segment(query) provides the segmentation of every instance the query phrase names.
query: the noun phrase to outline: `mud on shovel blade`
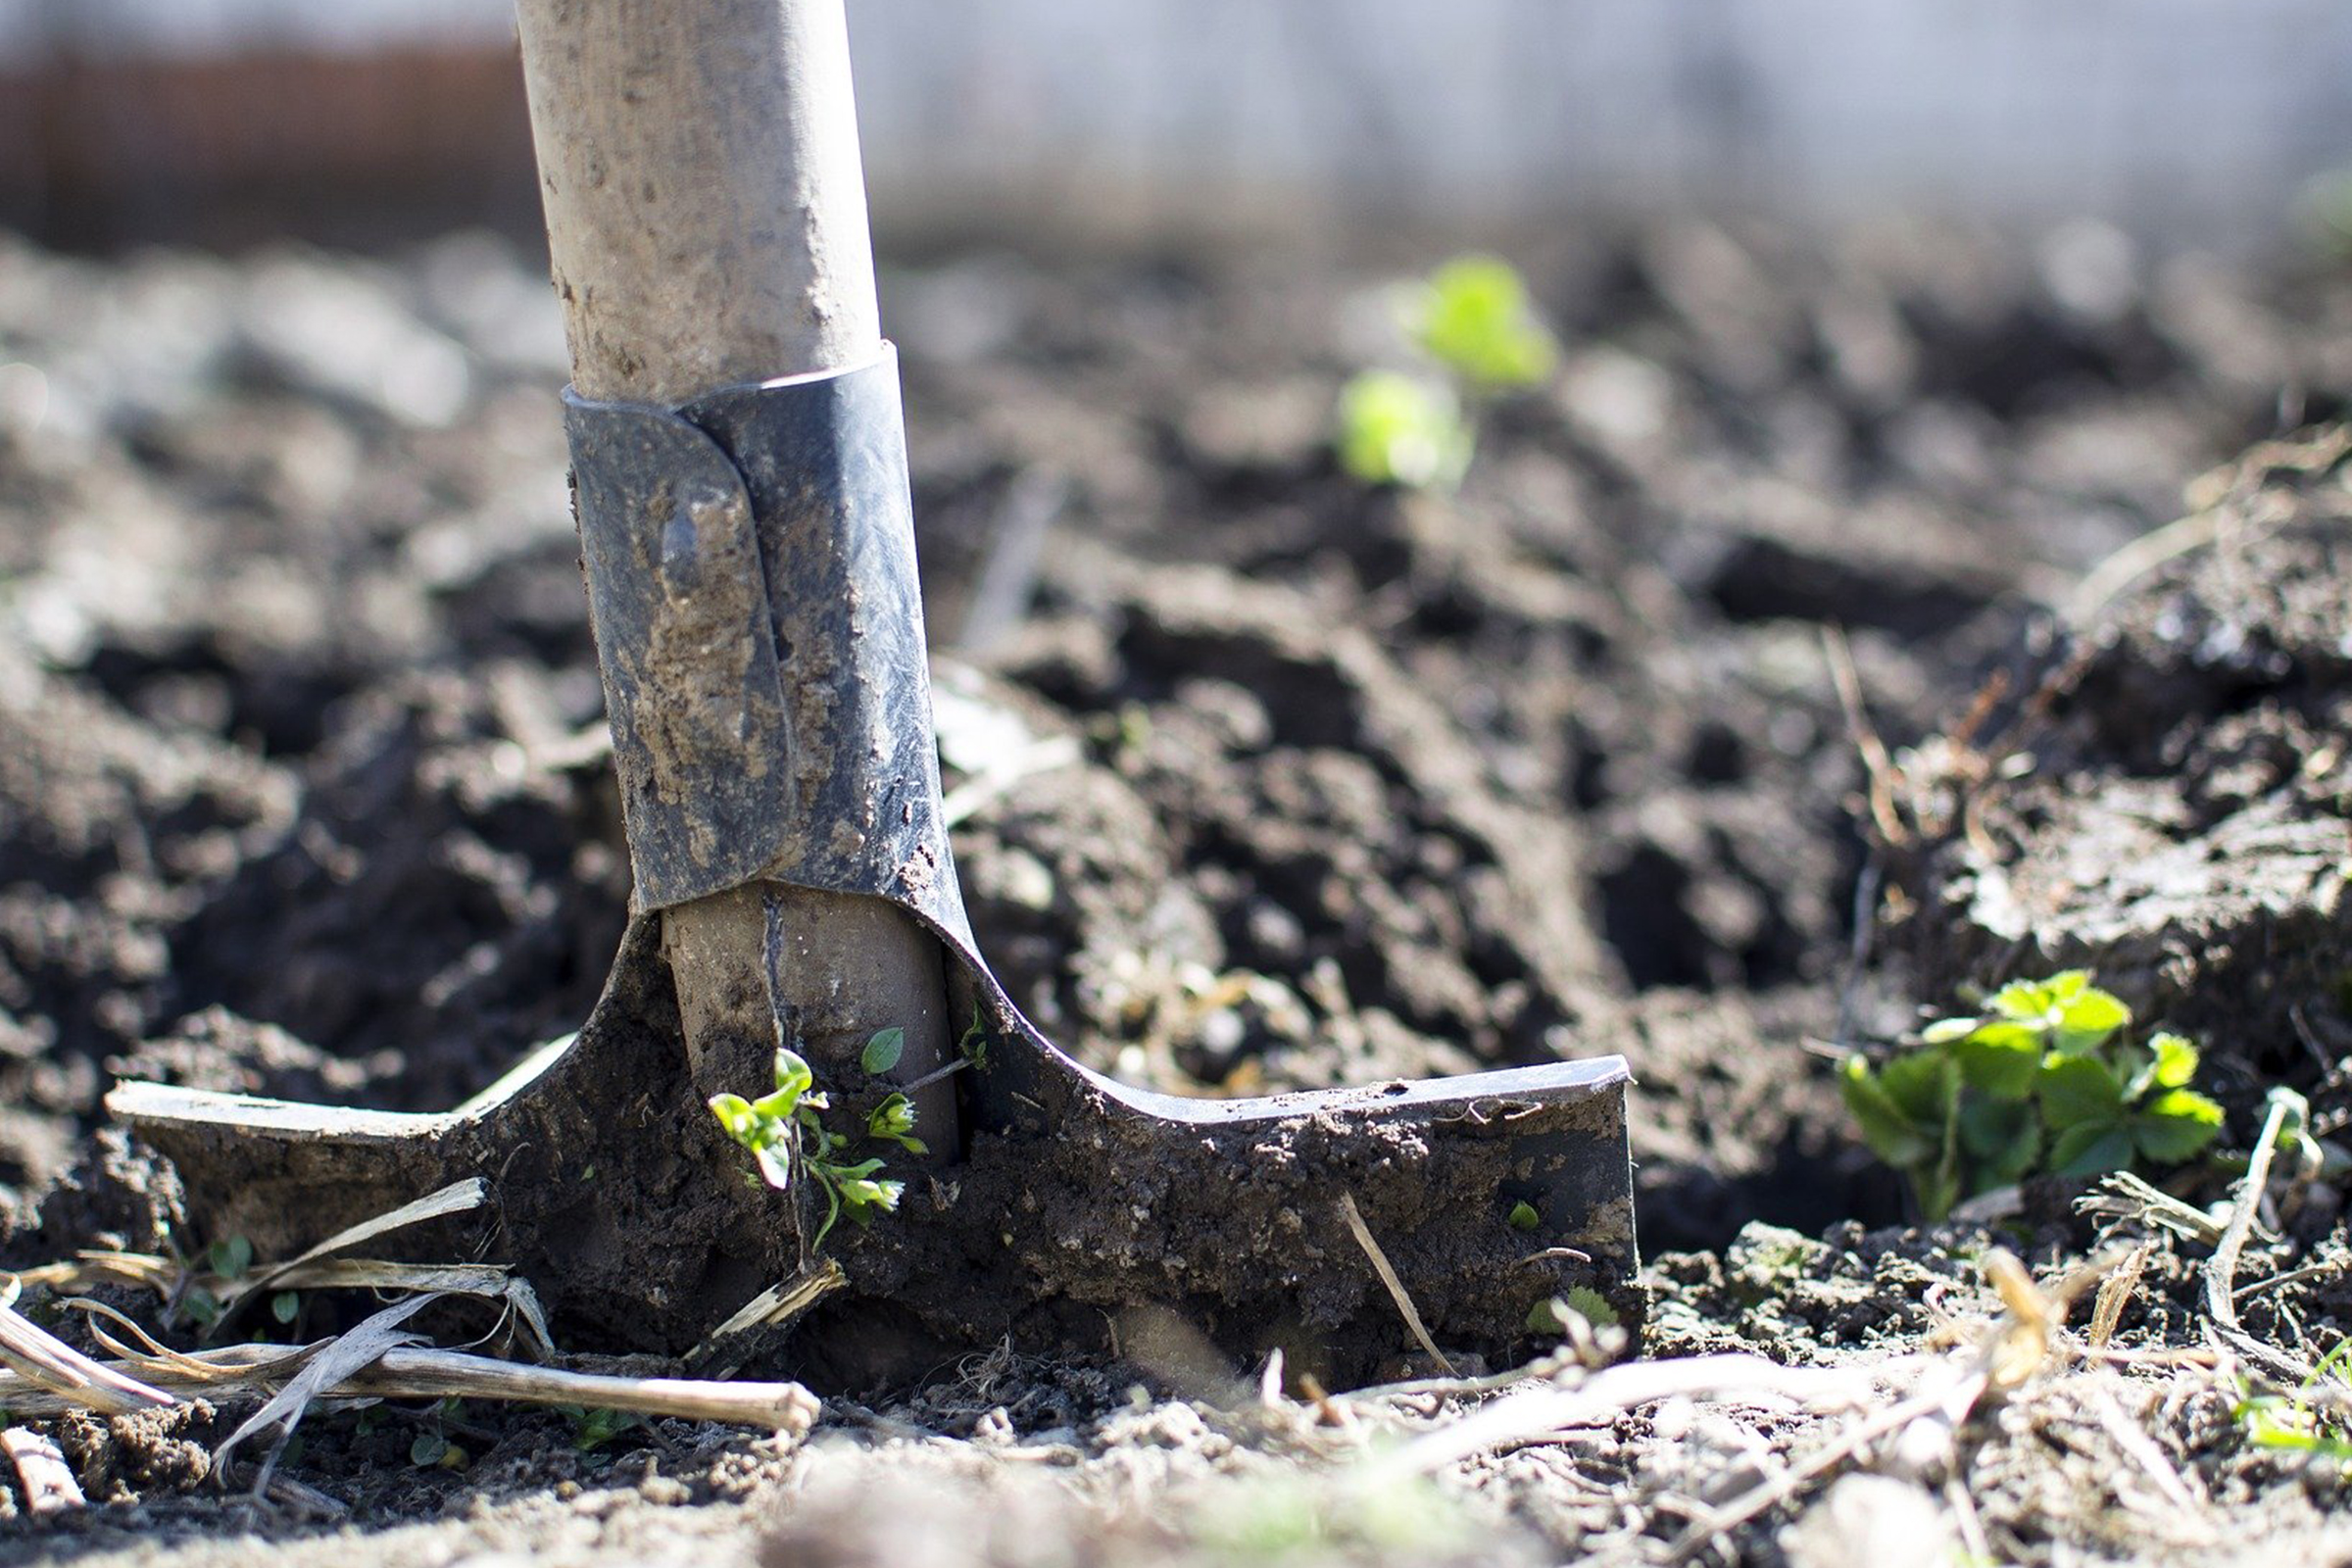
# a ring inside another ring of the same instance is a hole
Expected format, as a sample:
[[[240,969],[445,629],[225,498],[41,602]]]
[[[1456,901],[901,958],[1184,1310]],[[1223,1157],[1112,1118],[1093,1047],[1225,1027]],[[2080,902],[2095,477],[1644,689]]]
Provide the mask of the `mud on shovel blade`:
[[[677,1352],[808,1262],[813,1226],[796,1199],[756,1184],[703,1102],[716,1088],[757,1094],[769,1048],[844,986],[794,961],[825,906],[885,910],[944,955],[936,1011],[966,1031],[966,1058],[917,1129],[937,1146],[927,1163],[891,1158],[907,1185],[897,1212],[826,1238],[850,1284],[808,1318],[793,1348],[851,1376],[916,1369],[942,1348],[996,1341],[1091,1348],[1115,1339],[1121,1312],[1156,1303],[1236,1360],[1281,1346],[1296,1366],[1352,1378],[1408,1344],[1399,1311],[1346,1216],[1350,1204],[1439,1345],[1504,1356],[1531,1345],[1530,1308],[1584,1286],[1640,1321],[1623,1060],[1613,1057],[1271,1099],[1190,1102],[1124,1087],[1083,1068],[1030,1027],[982,961],[966,921],[941,812],[895,360],[877,338],[860,352],[836,329],[854,311],[831,314],[810,372],[676,395],[566,396],[578,521],[636,885],[632,919],[600,1001],[575,1039],[543,1050],[471,1102],[441,1115],[381,1114],[124,1083],[109,1106],[177,1164],[204,1237],[241,1235],[273,1259],[461,1178],[485,1178],[489,1203],[388,1240],[411,1257],[489,1257],[517,1266],[560,1319],[596,1343]],[[838,0],[728,0],[659,11],[672,69],[695,76],[694,28],[775,24],[776,44],[728,57],[784,64],[800,107],[768,115],[779,137],[849,116]],[[734,922],[731,973],[671,964],[662,928],[697,910]],[[853,1134],[891,1086],[813,1050],[837,1131]],[[550,215],[582,386],[599,331],[579,301],[627,291],[574,289],[551,174]],[[595,48],[549,51],[525,4],[525,56],[572,68]],[[699,364],[649,329],[629,366]],[[610,163],[640,125],[624,114],[600,124],[598,158]],[[710,180],[598,180],[602,191],[709,190]],[[546,128],[547,80],[533,78],[543,167],[564,150]],[[712,325],[716,352],[756,340]],[[750,1018],[730,1036],[710,1018]]]

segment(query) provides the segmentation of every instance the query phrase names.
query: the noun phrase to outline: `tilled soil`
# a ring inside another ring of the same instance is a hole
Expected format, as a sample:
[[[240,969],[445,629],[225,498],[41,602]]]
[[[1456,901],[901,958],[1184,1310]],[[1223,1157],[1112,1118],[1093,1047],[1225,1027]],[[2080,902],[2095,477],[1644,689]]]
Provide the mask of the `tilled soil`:
[[[1902,1196],[1843,1126],[1830,1043],[1894,1035],[1956,985],[2081,960],[2207,1041],[2243,1148],[2262,1083],[2282,1072],[2341,1117],[2341,466],[2311,445],[2244,469],[2134,575],[2095,566],[2180,514],[2187,483],[2252,440],[2340,409],[2352,384],[2352,277],[2240,275],[2199,257],[2148,262],[2090,228],[2030,246],[1894,227],[1825,245],[1688,223],[1519,254],[1568,349],[1557,384],[1493,410],[1458,495],[1375,492],[1333,470],[1329,410],[1345,375],[1396,355],[1379,271],[1301,259],[1077,266],[967,257],[892,273],[884,308],[902,351],[949,787],[969,804],[955,844],[982,948],[1045,1031],[1098,1066],[1163,1089],[1230,1095],[1622,1052],[1634,1061],[1643,1240],[1661,1260],[1651,1353],[1751,1348],[1799,1364],[1932,1347],[1995,1300],[1974,1268],[1990,1232],[1901,1233]],[[563,351],[543,283],[497,241],[465,236],[384,264],[287,252],[235,264],[170,253],[102,264],[0,251],[0,1263],[159,1240],[171,1184],[100,1122],[115,1075],[394,1108],[447,1107],[586,1014],[620,928],[628,890],[553,404]],[[350,1512],[346,1523],[220,1499],[207,1479],[218,1415],[65,1424],[59,1438],[100,1510],[7,1532],[75,1553],[243,1554],[254,1531],[340,1562],[498,1555],[777,1561],[1512,1560],[1602,1549],[1642,1556],[1838,1424],[1821,1411],[1655,1405],[1582,1439],[1446,1469],[1376,1509],[1326,1476],[1347,1420],[1295,1400],[1255,1406],[1159,1368],[1022,1362],[1000,1352],[835,1415],[807,1451],[667,1422],[582,1453],[558,1416],[464,1411],[464,1471],[410,1463],[420,1412],[317,1418],[293,1473]],[[1972,1436],[1965,1510],[1926,1473],[1854,1475],[1726,1537],[1743,1558],[1833,1563],[1836,1541],[1880,1527],[2021,1560],[2215,1552],[2225,1541],[2318,1541],[2333,1483],[2246,1443],[2219,1381],[2154,1394],[2118,1384],[2022,1398]],[[2344,1251],[2327,1183],[2304,1187],[2246,1271],[2317,1270],[2248,1304],[2248,1330],[2322,1354]],[[2162,1234],[2118,1344],[2196,1344],[2198,1244]],[[2101,1241],[2063,1193],[2032,1193],[1998,1237],[2051,1278]],[[1871,790],[1830,670],[1835,629],[1902,774]],[[2168,1534],[2125,1528],[2130,1471],[2154,1491]]]

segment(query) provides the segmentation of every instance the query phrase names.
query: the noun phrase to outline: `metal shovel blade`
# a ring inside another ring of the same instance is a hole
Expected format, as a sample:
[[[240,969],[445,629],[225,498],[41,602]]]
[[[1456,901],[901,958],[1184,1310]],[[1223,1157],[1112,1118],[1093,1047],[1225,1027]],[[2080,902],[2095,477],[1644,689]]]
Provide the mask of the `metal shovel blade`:
[[[1530,1311],[1585,1286],[1630,1325],[1641,1317],[1626,1120],[1627,1066],[1614,1056],[1447,1078],[1244,1100],[1186,1100],[1130,1088],[1083,1068],[1031,1030],[974,960],[955,980],[959,1004],[982,1025],[981,1064],[958,1074],[966,1131],[960,1155],[912,1180],[897,1213],[830,1241],[851,1285],[820,1316],[829,1336],[865,1342],[820,1353],[869,1373],[894,1361],[875,1335],[937,1351],[1011,1338],[1032,1348],[1105,1348],[1124,1310],[1158,1304],[1237,1360],[1282,1347],[1292,1365],[1346,1380],[1409,1344],[1398,1307],[1344,1213],[1348,1201],[1439,1345],[1498,1358],[1535,1344]],[[108,1099],[110,1110],[177,1165],[202,1236],[245,1236],[263,1258],[288,1257],[325,1236],[469,1175],[486,1179],[489,1204],[401,1235],[402,1256],[503,1260],[531,1281],[556,1318],[601,1343],[683,1352],[755,1295],[801,1270],[778,1194],[745,1180],[746,1161],[699,1101],[683,1060],[674,997],[653,920],[639,918],[628,931],[604,993],[579,1036],[544,1051],[464,1107],[444,1114],[389,1114],[124,1082]]]

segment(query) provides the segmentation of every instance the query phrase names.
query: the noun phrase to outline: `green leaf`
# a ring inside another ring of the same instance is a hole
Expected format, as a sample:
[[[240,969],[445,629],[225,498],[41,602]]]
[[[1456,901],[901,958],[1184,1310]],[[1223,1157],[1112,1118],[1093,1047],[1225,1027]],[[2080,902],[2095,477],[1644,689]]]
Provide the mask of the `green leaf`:
[[[418,1467],[432,1467],[443,1463],[450,1450],[449,1440],[437,1431],[427,1431],[418,1434],[412,1444],[410,1450],[411,1463]]]
[[[1955,1113],[1962,1081],[1957,1063],[1940,1053],[1922,1053],[1890,1058],[1880,1071],[1880,1082],[1896,1104],[1922,1129],[1941,1129]]]
[[[2052,1043],[2058,1051],[2072,1054],[2093,1050],[2131,1022],[2131,1010],[2122,1001],[2106,991],[2087,987],[2060,1003],[2056,1010],[2056,1028]]]
[[[814,1087],[814,1076],[809,1064],[796,1053],[785,1047],[778,1047],[774,1059],[774,1081],[777,1092],[791,1094],[796,1101]]]
[[[753,1151],[761,1177],[768,1186],[779,1191],[789,1191],[791,1183],[793,1166],[789,1145],[781,1142],[763,1144]]]
[[[1891,1098],[1865,1058],[1856,1055],[1848,1057],[1840,1072],[1839,1087],[1848,1109],[1870,1148],[1889,1164],[1906,1169],[1932,1156],[1936,1142]]]
[[[1977,1162],[2006,1161],[2023,1140],[2030,1154],[2038,1145],[2038,1120],[2034,1105],[2029,1102],[1972,1096],[1963,1101],[1959,1121],[1961,1149]]]
[[[822,1167],[810,1168],[826,1198],[827,1211],[810,1244],[811,1251],[820,1248],[839,1218],[842,1202],[837,1185]]]
[[[2064,1176],[2094,1176],[2128,1168],[2134,1149],[2131,1129],[2117,1122],[2083,1121],[2066,1129],[2055,1138],[2049,1156],[2052,1172]]]
[[[806,1090],[793,1088],[782,1088],[763,1096],[751,1103],[751,1108],[758,1122],[767,1126],[778,1126],[797,1113],[808,1100]]]
[[[906,1185],[899,1180],[873,1180],[862,1178],[848,1178],[841,1182],[841,1196],[854,1217],[861,1222],[869,1218],[869,1210],[896,1211]]]
[[[298,1315],[300,1308],[300,1298],[298,1293],[290,1290],[273,1294],[270,1302],[270,1310],[274,1321],[282,1325],[291,1324]]]
[[[1468,256],[1450,261],[1437,270],[1408,305],[1408,324],[1418,344],[1451,372],[1476,388],[1494,390],[1531,386],[1550,375],[1557,362],[1557,347],[1535,314],[1524,283],[1515,270],[1494,257]]]
[[[1592,1287],[1580,1285],[1572,1288],[1564,1298],[1564,1303],[1569,1309],[1582,1315],[1594,1327],[1610,1327],[1620,1324],[1620,1315],[1606,1297]]]
[[[1537,1208],[1529,1201],[1521,1200],[1514,1204],[1507,1216],[1507,1223],[1512,1229],[1523,1232],[1533,1232],[1541,1226],[1541,1215]]]
[[[868,1113],[867,1124],[869,1136],[896,1141],[903,1139],[913,1130],[916,1123],[916,1110],[905,1093],[893,1093],[887,1097]]]
[[[2131,1123],[2132,1142],[2151,1159],[2172,1164],[2187,1160],[2212,1143],[2223,1129],[2224,1109],[2208,1097],[2187,1089],[2171,1089],[2137,1109]]]
[[[893,1026],[876,1032],[863,1047],[860,1058],[861,1067],[869,1077],[879,1077],[896,1067],[904,1054],[906,1040],[905,1028]]]
[[[591,1452],[624,1433],[643,1424],[643,1418],[639,1414],[605,1408],[582,1409],[578,1407],[565,1407],[564,1411],[574,1419],[574,1446],[581,1452]]]
[[[735,1094],[719,1094],[710,1098],[707,1102],[725,1131],[738,1142],[750,1144],[760,1119],[749,1102]]]
[[[1976,1189],[1985,1191],[2017,1183],[2037,1168],[2042,1151],[2038,1119],[2032,1116],[2030,1107],[2019,1107],[2028,1110],[2028,1116],[2014,1131],[2008,1144],[1988,1154],[1977,1172]]]
[[[2085,969],[2070,969],[2052,974],[2040,984],[2051,1007],[2055,1008],[2085,993],[2090,988],[2091,974]]]
[[[2019,980],[2005,985],[1987,999],[1985,1004],[1991,1011],[2011,1020],[2038,1025],[2046,1023],[2053,1008],[2060,1002],[2051,989],[2052,983]]]
[[[986,1070],[987,1061],[988,1037],[976,1003],[972,1020],[958,1041],[957,1048],[959,1054],[974,1070]]]
[[[2003,1020],[1985,1023],[1951,1045],[1950,1051],[1966,1083],[2004,1100],[2023,1100],[2032,1093],[2044,1054],[2040,1032],[2021,1023]]]
[[[212,1273],[220,1278],[234,1280],[242,1277],[250,1268],[255,1253],[250,1241],[242,1235],[233,1235],[212,1245],[208,1251],[208,1261]]]
[[[1922,1042],[1929,1045],[1949,1044],[1964,1038],[1980,1027],[1982,1021],[1974,1017],[1950,1017],[1931,1023],[1922,1032]]]
[[[2107,1064],[2090,1056],[2067,1056],[2046,1063],[2039,1075],[2035,1090],[2045,1118],[2051,1129],[2062,1132],[2079,1124],[2119,1121],[2124,1107],[2123,1087]],[[2053,1160],[2061,1159],[2053,1149]]]
[[[1339,405],[1337,454],[1344,471],[1366,484],[1396,484],[1418,489],[1449,488],[1458,481],[1470,459],[1474,439],[1452,393],[1445,388],[1393,371],[1366,371],[1350,379],[1343,389]]]
[[[2184,1037],[2169,1032],[2158,1031],[2147,1042],[2155,1056],[2149,1077],[2154,1086],[2169,1089],[2183,1089],[2192,1081],[2200,1060],[2198,1049]]]

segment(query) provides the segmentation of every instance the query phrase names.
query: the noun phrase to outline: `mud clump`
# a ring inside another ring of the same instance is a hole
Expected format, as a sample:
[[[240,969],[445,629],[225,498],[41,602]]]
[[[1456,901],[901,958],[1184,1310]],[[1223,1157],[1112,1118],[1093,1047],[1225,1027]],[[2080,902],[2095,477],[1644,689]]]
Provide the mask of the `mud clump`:
[[[2352,602],[2351,438],[2338,429],[2257,449],[2207,485],[2203,503],[2171,536],[2176,549],[2083,613],[2079,627],[2049,629],[2002,717],[1966,741],[1933,748],[1905,785],[1943,835],[1896,857],[1913,912],[1895,928],[1930,993],[2083,964],[2147,1016],[2198,1037],[2242,1108],[2279,1081],[2313,1094],[2325,1131],[2352,1119],[2352,1090],[2337,1065],[2352,1048],[2352,678],[2345,607]]]

